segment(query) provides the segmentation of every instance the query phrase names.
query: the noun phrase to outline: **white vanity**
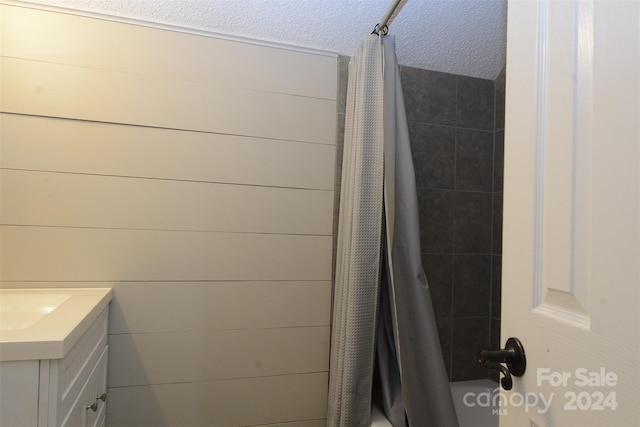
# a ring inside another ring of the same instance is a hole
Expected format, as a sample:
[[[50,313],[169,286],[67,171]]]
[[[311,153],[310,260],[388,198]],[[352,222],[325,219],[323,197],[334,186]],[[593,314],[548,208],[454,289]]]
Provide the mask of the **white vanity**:
[[[0,289],[0,425],[4,427],[57,427],[104,426],[105,421],[107,396],[106,392],[107,364],[108,305],[113,293],[109,288],[57,288],[53,289]]]

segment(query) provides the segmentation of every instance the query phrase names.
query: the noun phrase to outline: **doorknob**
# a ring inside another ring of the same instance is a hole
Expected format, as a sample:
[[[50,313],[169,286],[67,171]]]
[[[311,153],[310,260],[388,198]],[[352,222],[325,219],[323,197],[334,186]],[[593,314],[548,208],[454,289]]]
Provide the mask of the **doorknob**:
[[[506,342],[504,349],[496,350],[480,350],[478,353],[478,361],[486,368],[490,370],[500,370],[503,375],[501,382],[502,387],[506,390],[511,390],[513,384],[511,375],[519,377],[524,374],[526,367],[526,360],[524,348],[519,339],[511,337]],[[506,367],[502,365],[506,363]]]

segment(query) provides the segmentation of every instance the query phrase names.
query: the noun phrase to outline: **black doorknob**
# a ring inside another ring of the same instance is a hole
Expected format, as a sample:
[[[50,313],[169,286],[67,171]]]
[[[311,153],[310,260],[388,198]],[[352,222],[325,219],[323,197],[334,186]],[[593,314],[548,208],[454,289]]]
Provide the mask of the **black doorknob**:
[[[480,350],[478,353],[478,361],[486,368],[490,370],[500,370],[504,376],[501,380],[502,387],[506,390],[510,390],[513,384],[511,375],[519,377],[523,375],[526,369],[526,360],[524,348],[519,339],[511,337],[506,342],[504,349],[496,350]],[[506,363],[506,367],[502,365]]]

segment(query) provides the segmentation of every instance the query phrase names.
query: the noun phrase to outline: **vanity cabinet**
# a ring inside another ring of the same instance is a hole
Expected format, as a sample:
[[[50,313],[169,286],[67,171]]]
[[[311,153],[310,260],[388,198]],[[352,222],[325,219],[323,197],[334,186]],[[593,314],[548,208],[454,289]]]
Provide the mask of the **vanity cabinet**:
[[[108,308],[104,308],[93,323],[66,354],[62,359],[56,359],[1,362],[0,367],[0,400],[2,404],[0,415],[0,425],[8,427],[23,427],[27,426],[42,427],[97,427],[105,425],[106,405],[108,400],[106,392],[108,347],[107,340]]]

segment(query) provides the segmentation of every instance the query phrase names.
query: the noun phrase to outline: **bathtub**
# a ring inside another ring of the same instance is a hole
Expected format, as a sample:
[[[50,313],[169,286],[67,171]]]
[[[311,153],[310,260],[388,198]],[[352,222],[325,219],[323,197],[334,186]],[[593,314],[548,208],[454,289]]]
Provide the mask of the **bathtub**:
[[[487,379],[485,380],[463,381],[450,383],[452,395],[460,427],[498,427],[498,419],[499,407],[490,405],[490,403],[498,403],[494,398],[494,392],[499,384]]]
[[[498,384],[489,380],[476,380],[474,381],[468,381],[454,382],[450,383],[451,391],[460,427],[498,427],[498,416],[499,408],[488,405],[491,401],[487,396],[492,396]],[[392,427],[381,410],[374,406],[372,408],[371,427]]]

